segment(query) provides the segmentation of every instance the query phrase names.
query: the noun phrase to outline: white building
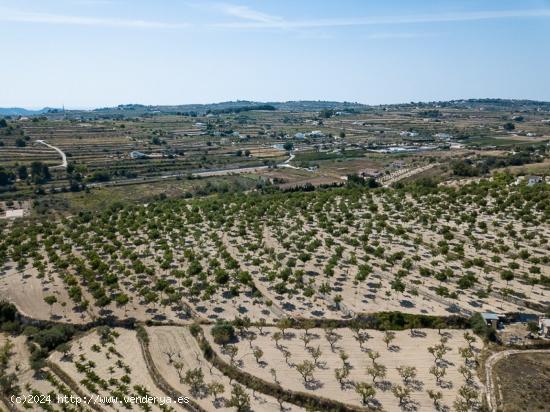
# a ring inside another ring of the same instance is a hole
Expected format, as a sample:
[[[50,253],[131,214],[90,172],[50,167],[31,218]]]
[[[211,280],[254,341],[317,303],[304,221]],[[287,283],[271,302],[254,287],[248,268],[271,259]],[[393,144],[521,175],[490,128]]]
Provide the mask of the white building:
[[[544,336],[550,336],[550,318],[542,317],[539,318],[539,323],[540,333]]]
[[[133,151],[131,152],[130,153],[130,157],[133,159],[143,159],[148,157],[147,155],[141,152],[137,151]]]
[[[312,138],[318,137],[318,138],[326,136],[319,130],[315,130],[308,133],[309,138],[310,137],[314,137]]]
[[[527,179],[527,185],[530,186],[534,185],[538,183],[542,183],[543,182],[543,178],[540,176],[528,176]]]

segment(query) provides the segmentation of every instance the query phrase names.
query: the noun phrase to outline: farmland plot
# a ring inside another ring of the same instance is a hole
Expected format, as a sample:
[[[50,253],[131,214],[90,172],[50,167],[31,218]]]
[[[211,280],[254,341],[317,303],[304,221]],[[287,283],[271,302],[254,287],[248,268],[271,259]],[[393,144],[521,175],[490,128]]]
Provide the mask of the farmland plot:
[[[220,356],[229,363],[264,380],[280,384],[283,388],[312,394],[360,406],[364,404],[361,396],[355,389],[357,384],[364,383],[371,385],[375,393],[367,403],[372,407],[378,406],[386,410],[399,410],[403,407],[424,410],[436,409],[429,393],[440,394],[436,404],[440,407],[452,407],[454,402],[461,399],[461,393],[473,393],[478,401],[481,385],[475,375],[475,359],[480,349],[479,341],[468,343],[464,336],[465,331],[448,329],[439,331],[432,329],[415,329],[412,333],[408,331],[396,331],[393,338],[386,344],[384,332],[373,330],[362,330],[358,332],[340,328],[329,331],[338,337],[333,342],[325,329],[288,329],[283,333],[275,328],[264,328],[262,333],[249,331],[239,338],[237,343],[223,347],[215,345],[207,327],[205,335]],[[393,392],[397,390],[404,390],[406,395],[401,403]],[[314,365],[312,373],[304,377],[304,367],[310,363]],[[442,345],[446,347],[442,356],[438,358],[437,349]],[[365,339],[360,343],[356,337],[359,332]],[[262,352],[258,359],[255,352],[259,347]],[[235,355],[227,348],[238,348]],[[461,355],[461,351],[466,354],[466,358]],[[408,366],[414,368],[406,372]]]
[[[207,410],[214,410],[230,411],[235,409],[225,406],[227,400],[231,398],[232,385],[229,379],[218,370],[214,368],[203,358],[202,353],[195,339],[186,327],[180,327],[163,326],[147,328],[150,340],[150,350],[155,366],[170,385],[184,393],[190,393],[193,400]],[[280,406],[275,399],[267,395],[246,389],[250,400],[251,410],[256,411],[280,411]],[[186,381],[186,373],[200,368],[204,376],[202,384],[194,391]],[[209,393],[208,387],[213,383],[219,383],[223,385],[223,389],[215,397]],[[294,405],[283,403],[284,408],[289,411],[302,411],[303,409]]]

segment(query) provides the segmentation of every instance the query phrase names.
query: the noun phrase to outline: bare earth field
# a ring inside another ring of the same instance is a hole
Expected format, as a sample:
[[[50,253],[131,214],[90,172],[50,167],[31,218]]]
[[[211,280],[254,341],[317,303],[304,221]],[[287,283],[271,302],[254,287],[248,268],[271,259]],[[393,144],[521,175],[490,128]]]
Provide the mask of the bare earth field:
[[[500,361],[495,364],[493,371],[497,384],[496,392],[499,403],[499,410],[504,412],[523,411],[547,411],[550,400],[550,355],[547,351],[546,353],[533,353],[517,354],[511,355]]]
[[[86,111],[52,111],[39,116],[2,118],[0,133],[0,400],[0,410],[87,411],[121,410],[259,412],[293,411],[484,412],[484,403],[500,398],[502,412],[547,410],[550,375],[547,356],[526,353],[509,357],[494,366],[495,382],[478,378],[486,354],[537,327],[525,320],[547,316],[550,306],[550,206],[549,164],[550,106],[547,102],[485,100],[374,106],[320,102],[286,102],[268,110],[238,107],[239,102],[189,108],[132,105]],[[25,406],[9,404],[7,394],[103,396],[103,402],[85,406],[50,404]],[[166,398],[168,393],[185,395],[194,401],[188,404],[122,403],[128,396]],[[514,319],[513,314],[526,315],[503,333],[494,331],[481,316],[484,311]],[[516,176],[537,175],[516,185]],[[488,341],[495,336],[504,338],[503,343]],[[524,342],[544,342],[525,337]]]
[[[149,396],[157,397],[158,399],[165,398],[167,395],[157,388],[146,368],[142,353],[134,331],[123,329],[113,329],[108,339],[102,344],[98,335],[94,330],[73,342],[69,359],[60,353],[56,352],[51,355],[50,360],[56,364],[78,384],[82,393],[89,397],[99,394],[106,397],[111,396],[123,399],[124,395],[140,397]],[[153,410],[162,410],[158,404],[145,403],[141,404],[136,403],[131,405],[132,409],[149,408]],[[122,403],[99,404],[104,410],[126,410]],[[186,410],[183,406],[176,403],[168,405],[174,410]]]
[[[273,382],[274,378],[270,370],[275,368],[277,379],[283,388],[306,392],[360,406],[362,398],[354,391],[353,382],[365,382],[372,383],[372,378],[366,370],[374,364],[367,354],[376,351],[380,356],[375,363],[385,366],[387,370],[386,376],[374,384],[376,391],[375,399],[385,411],[401,411],[401,407],[391,390],[392,386],[404,384],[396,368],[402,366],[415,366],[417,374],[411,383],[411,400],[407,406],[421,411],[434,410],[433,403],[428,396],[427,390],[441,391],[443,395],[441,404],[451,408],[457,396],[458,390],[466,382],[458,370],[464,362],[457,349],[469,346],[462,336],[465,331],[449,330],[442,330],[440,336],[437,330],[425,329],[417,330],[415,338],[411,336],[409,331],[396,332],[396,336],[388,348],[383,340],[383,332],[368,330],[368,338],[362,350],[350,329],[335,329],[340,338],[332,349],[322,329],[310,329],[311,339],[306,348],[302,339],[305,331],[289,329],[285,332],[286,336],[276,346],[273,336],[277,329],[273,328],[266,328],[263,334],[256,333],[251,345],[261,348],[263,352],[262,362],[258,363],[253,356],[248,340],[243,338],[235,346],[239,349],[235,362],[238,367],[267,381]],[[436,378],[428,372],[434,364],[434,356],[428,352],[427,348],[438,344],[442,335],[448,338],[447,344],[450,349],[444,358],[447,366],[446,373],[440,384],[436,384]],[[296,366],[306,360],[312,360],[311,348],[320,348],[322,354],[319,360],[319,366],[313,373],[314,379],[305,384]],[[349,376],[340,385],[335,376],[335,369],[343,367],[340,355],[342,351],[348,355],[347,362],[351,367]],[[224,350],[210,341],[219,354],[229,363],[230,357],[224,354]],[[476,354],[479,350],[479,343],[473,347]],[[480,384],[476,378],[473,384],[479,388]],[[291,354],[286,360],[284,355],[287,350]],[[208,329],[205,335],[211,340]]]
[[[228,378],[215,368],[210,368],[208,362],[203,358],[202,353],[195,339],[189,332],[188,328],[182,327],[175,327],[164,326],[147,328],[150,339],[150,349],[153,360],[159,371],[171,386],[183,392],[192,394],[194,400],[207,410],[214,410],[231,411],[232,408],[224,407],[225,401],[229,399],[231,386]],[[219,395],[217,401],[203,393],[192,393],[191,388],[180,381],[176,367],[179,362],[183,363],[182,374],[189,369],[201,368],[205,376],[204,380],[205,384],[216,382],[223,383],[225,391]],[[269,396],[247,389],[251,402],[251,408],[255,411],[279,411],[280,407],[276,400]],[[294,405],[284,403],[284,408],[288,411],[299,411],[304,410]],[[169,355],[174,359],[171,363]]]

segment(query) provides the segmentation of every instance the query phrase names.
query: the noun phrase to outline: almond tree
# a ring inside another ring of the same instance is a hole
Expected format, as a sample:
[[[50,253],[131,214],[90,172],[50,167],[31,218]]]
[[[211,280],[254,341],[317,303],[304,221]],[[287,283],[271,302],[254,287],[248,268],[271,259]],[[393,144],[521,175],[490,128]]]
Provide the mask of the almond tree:
[[[252,342],[257,339],[257,338],[256,334],[252,333],[248,333],[247,335],[247,339],[249,342],[249,347],[252,348]]]
[[[338,381],[342,389],[343,389],[344,380],[349,376],[349,367],[345,366],[344,367],[335,369],[334,372],[336,380]]]
[[[291,357],[291,352],[289,350],[285,349],[283,349],[283,355],[285,359],[286,364],[289,366],[291,366],[289,362],[289,360]]]
[[[386,346],[389,350],[389,347],[390,343],[394,340],[396,336],[395,332],[389,331],[385,331],[385,333],[383,339],[384,343],[386,343]]]
[[[319,360],[322,355],[322,351],[320,350],[320,346],[315,347],[317,348],[312,348],[310,351],[310,353],[312,357],[314,360],[314,364],[317,366],[319,366]]]
[[[276,348],[280,349],[279,342],[282,338],[282,334],[279,332],[274,332],[272,336],[272,338],[275,342]]]
[[[168,357],[168,363],[171,364],[173,363],[174,359],[174,357],[178,357],[180,356],[179,352],[177,352],[174,350],[170,349],[162,352]]]
[[[308,383],[309,381],[313,379],[313,372],[315,369],[315,365],[313,362],[306,360],[305,359],[302,363],[296,364],[296,369],[300,374],[304,380],[304,383]]]
[[[377,378],[384,378],[386,375],[386,367],[383,365],[378,364],[374,364],[373,368],[372,366],[367,368],[367,373],[372,376],[372,380],[374,384]]]
[[[315,327],[315,322],[309,318],[302,323],[302,328],[304,329],[305,333],[305,334],[309,336],[309,331]]]
[[[341,339],[341,335],[337,334],[333,329],[329,328],[327,328],[325,332],[325,336],[331,348],[331,351],[334,352],[335,346],[337,342]]]
[[[182,373],[184,366],[185,366],[183,362],[179,361],[177,361],[173,363],[173,367],[174,367],[178,375],[180,384],[181,383],[183,383],[183,377]]]
[[[339,353],[339,356],[342,361],[344,369],[345,368],[349,368],[350,366],[348,362],[349,356],[345,351],[341,350]]]
[[[238,352],[239,351],[237,346],[233,345],[227,345],[224,351],[230,358],[230,362],[232,366],[234,365],[234,361],[236,356],[237,356]]]
[[[435,408],[438,409],[439,409],[441,405],[441,401],[443,397],[443,395],[441,391],[435,391],[430,389],[430,390],[427,391],[429,397],[433,402]]]
[[[471,383],[473,379],[473,374],[471,370],[467,367],[465,365],[461,365],[458,370],[459,372],[464,378],[466,382],[467,383]]]
[[[265,318],[260,318],[256,326],[258,330],[260,335],[263,335],[263,328],[267,326],[267,323]]]
[[[192,393],[199,393],[204,385],[204,375],[201,368],[196,368],[194,369],[187,370],[185,376],[183,380],[184,383],[190,386]]]
[[[368,356],[372,361],[374,366],[376,363],[376,358],[377,360],[380,356],[379,352],[375,351],[370,351],[368,352]]]
[[[277,371],[273,368],[271,368],[270,371],[271,376],[272,376],[275,383],[279,384],[279,382],[277,378]]]
[[[370,400],[375,396],[376,392],[373,386],[369,384],[364,382],[360,382],[360,383],[355,384],[355,390],[361,397],[363,405],[367,406]]]
[[[354,336],[359,343],[360,349],[362,350],[364,349],[363,345],[368,341],[369,336],[367,333],[359,332]]]
[[[392,387],[392,392],[395,397],[399,400],[399,406],[402,406],[410,401],[410,399],[411,389],[407,387],[404,387],[400,385],[395,385],[393,386]]]
[[[257,363],[260,363],[260,360],[264,353],[260,347],[256,346],[253,350],[253,355],[255,358]]]
[[[478,401],[479,394],[477,389],[470,385],[463,385],[458,392],[458,397],[454,404],[456,411],[470,411],[475,406]]]
[[[237,412],[244,412],[250,410],[250,398],[243,387],[238,384],[234,384],[231,393],[231,399],[227,402],[227,406],[236,408]]]
[[[214,397],[214,401],[217,402],[218,400],[218,395],[222,394],[224,392],[225,388],[223,384],[220,382],[214,381],[207,385],[208,394]]]
[[[476,341],[476,340],[475,336],[474,336],[467,331],[468,332],[465,332],[463,336],[466,341],[467,341],[469,348],[469,349],[473,351],[473,343],[477,342]]]
[[[285,331],[292,326],[292,321],[288,318],[282,318],[277,322],[276,326],[281,330],[283,339],[284,338],[286,338]]]
[[[300,337],[300,341],[301,339],[304,343],[304,347],[307,347],[311,340],[311,335],[305,333],[301,336]]]
[[[415,378],[417,374],[417,370],[416,367],[410,366],[401,366],[397,368],[397,370],[399,374],[402,378],[404,382],[405,385],[408,385],[410,382],[410,380]]]
[[[54,304],[58,301],[56,297],[52,295],[49,295],[44,297],[44,301],[50,306],[50,318],[52,315],[52,308]]]
[[[429,371],[430,374],[434,375],[434,376],[436,379],[436,384],[438,384],[438,386],[441,382],[441,380],[446,374],[446,368],[444,368],[436,366],[432,366]]]

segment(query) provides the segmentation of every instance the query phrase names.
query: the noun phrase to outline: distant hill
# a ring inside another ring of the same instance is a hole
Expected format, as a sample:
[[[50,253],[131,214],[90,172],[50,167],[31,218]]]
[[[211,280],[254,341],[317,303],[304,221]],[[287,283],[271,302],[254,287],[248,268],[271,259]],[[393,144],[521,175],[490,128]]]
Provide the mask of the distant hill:
[[[203,114],[211,112],[214,113],[223,113],[256,110],[270,110],[301,111],[318,111],[326,109],[340,110],[353,109],[363,109],[368,107],[367,105],[356,103],[328,101],[298,101],[276,102],[259,102],[253,101],[240,100],[206,104],[188,104],[168,106],[160,105],[148,105],[130,104],[120,105],[116,107],[99,108],[91,111],[97,113],[129,112],[140,113],[152,112],[169,113],[192,113]]]
[[[550,111],[550,102],[512,99],[471,99],[444,101],[400,103],[401,104],[369,105],[353,102],[321,101],[312,101],[306,100],[279,102],[261,102],[242,100],[205,104],[159,105],[124,104],[113,107],[107,107],[90,110],[66,110],[50,108],[45,108],[38,110],[29,110],[22,108],[0,108],[0,116],[22,116],[45,115],[54,118],[64,116],[74,118],[122,118],[159,115],[160,114],[196,115],[232,113],[238,113],[256,110],[277,110],[295,112],[312,112],[328,110],[353,112],[357,111],[362,112],[381,109],[390,110],[404,110],[418,108],[449,108],[470,109],[524,111],[537,110]]]
[[[512,110],[516,111],[527,110],[550,110],[550,102],[520,99],[508,99],[486,98],[480,99],[468,99],[444,101],[422,102],[414,102],[399,104],[380,105],[383,107],[404,108],[447,108],[474,109],[495,110]]]
[[[3,116],[25,116],[40,115],[46,113],[50,110],[52,109],[48,108],[45,108],[37,110],[30,110],[22,108],[14,107],[12,108],[0,108],[0,115]]]

